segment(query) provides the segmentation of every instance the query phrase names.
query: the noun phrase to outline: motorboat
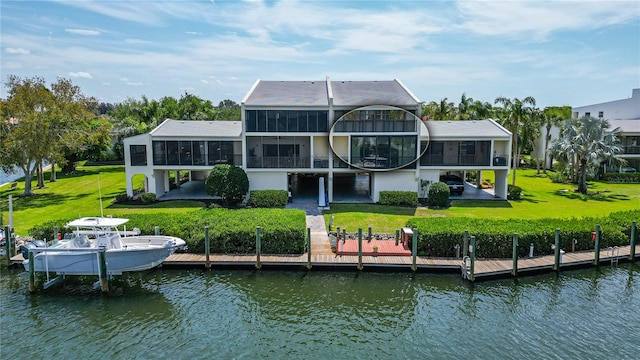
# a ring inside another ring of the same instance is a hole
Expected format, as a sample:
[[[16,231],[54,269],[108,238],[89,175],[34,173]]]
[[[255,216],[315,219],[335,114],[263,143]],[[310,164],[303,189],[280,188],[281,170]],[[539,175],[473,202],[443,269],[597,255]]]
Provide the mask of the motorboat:
[[[97,217],[88,217],[75,220],[67,224],[67,228],[74,229],[72,233],[50,244],[40,240],[28,243],[22,246],[24,268],[28,271],[31,267],[29,253],[33,251],[33,271],[38,272],[55,273],[59,275],[101,275],[101,264],[106,268],[106,275],[120,275],[124,272],[131,272],[148,270],[160,265],[164,260],[178,249],[187,247],[185,241],[176,237],[161,235],[140,235],[140,230],[126,231],[125,224],[130,220],[125,218]],[[101,253],[105,254],[101,261]]]

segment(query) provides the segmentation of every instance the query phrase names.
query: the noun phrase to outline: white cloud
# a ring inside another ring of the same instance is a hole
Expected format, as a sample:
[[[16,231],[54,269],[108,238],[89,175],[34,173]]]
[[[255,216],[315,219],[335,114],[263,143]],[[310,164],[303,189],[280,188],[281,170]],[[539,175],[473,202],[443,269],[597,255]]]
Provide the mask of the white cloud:
[[[90,73],[86,72],[69,72],[68,75],[69,76],[73,78],[81,78],[92,79],[93,77]]]
[[[141,82],[127,82],[126,84],[130,86],[141,86],[144,84]]]
[[[204,35],[200,32],[187,31],[188,32],[184,32],[187,34],[192,35]]]
[[[97,36],[101,34],[101,31],[82,29],[65,29],[66,32],[78,35],[91,36]]]
[[[482,35],[504,35],[519,36],[523,34],[532,34],[541,40],[553,32],[562,30],[591,29],[628,22],[638,18],[638,2],[617,1],[487,1],[458,1],[456,5],[464,20],[458,27]]]
[[[30,54],[30,51],[26,49],[22,48],[6,48],[5,51],[6,53],[11,54],[15,54],[26,55]]]
[[[111,83],[109,82],[102,82],[101,85],[106,86],[111,86]]]
[[[126,77],[120,77],[119,80],[125,82],[129,81],[130,80]]]

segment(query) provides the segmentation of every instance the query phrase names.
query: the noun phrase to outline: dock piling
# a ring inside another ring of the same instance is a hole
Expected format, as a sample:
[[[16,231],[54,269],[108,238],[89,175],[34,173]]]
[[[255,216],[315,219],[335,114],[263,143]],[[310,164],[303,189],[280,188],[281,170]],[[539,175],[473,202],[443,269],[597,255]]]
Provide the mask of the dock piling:
[[[633,221],[631,226],[630,241],[630,253],[629,260],[632,262],[636,261],[635,260],[635,255],[636,239],[636,235],[637,225],[636,221]]]
[[[362,228],[358,228],[358,264],[357,266],[358,270],[362,270],[363,269],[362,256]]]
[[[468,230],[466,230],[464,231],[463,242],[463,258],[467,256],[468,256],[469,242],[469,234]]]
[[[100,281],[101,293],[108,293],[109,291],[107,272],[106,251],[106,247],[100,247],[99,254],[99,267]],[[30,254],[31,256],[31,251]]]
[[[554,261],[553,270],[558,271],[560,270],[560,229],[556,229],[555,232],[554,254]]]
[[[10,225],[9,227],[8,225],[4,227],[5,240],[5,251],[7,262],[7,266],[10,267],[11,265],[11,253],[12,255],[11,248],[11,240]]]
[[[29,251],[28,257],[29,263],[29,292],[31,293],[35,292],[36,288],[35,283],[35,270],[34,257],[34,253],[33,251]]]
[[[400,236],[400,230],[398,229],[396,229],[395,234],[395,244],[397,247],[399,242]]]
[[[155,226],[154,229],[154,233],[156,236],[160,235],[160,230],[159,226]]]
[[[599,267],[600,257],[600,239],[601,233],[600,224],[596,224],[595,239],[594,265]]]
[[[261,230],[260,226],[256,226],[256,263],[255,265],[257,269],[261,269],[261,258],[260,260],[261,254],[261,240],[260,236]]]
[[[209,230],[209,226],[206,226],[205,229],[205,268],[209,269],[211,268],[210,257],[210,245]]]
[[[308,226],[307,231],[307,269],[311,269],[312,268],[311,257],[311,230]]]
[[[518,250],[519,246],[518,241],[518,234],[514,232],[513,236],[513,240],[512,261],[512,276],[517,277],[518,271]]]
[[[475,236],[471,236],[470,239],[469,253],[470,259],[470,267],[469,280],[473,282],[474,280],[475,282],[475,269],[476,247],[476,240]]]
[[[414,272],[417,271],[417,250],[418,234],[418,230],[419,229],[415,228],[411,231],[413,231],[412,242],[412,269]]]

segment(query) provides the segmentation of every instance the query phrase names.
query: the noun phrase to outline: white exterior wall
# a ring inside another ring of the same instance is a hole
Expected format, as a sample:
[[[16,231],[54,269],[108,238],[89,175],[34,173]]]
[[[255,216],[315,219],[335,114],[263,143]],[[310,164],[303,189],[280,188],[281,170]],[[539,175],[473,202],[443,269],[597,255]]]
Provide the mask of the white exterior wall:
[[[126,180],[126,191],[128,196],[133,196],[133,184],[132,179],[135,174],[144,174],[146,178],[145,184],[146,183],[148,187],[153,187],[152,181],[149,180],[153,178],[153,163],[151,143],[151,136],[148,134],[143,134],[124,139],[123,143],[124,145],[125,172]],[[146,145],[147,166],[131,166],[130,147],[132,145]],[[156,192],[149,189],[145,190],[149,192]],[[157,192],[155,196],[159,196]]]
[[[247,172],[248,177],[250,186],[250,190],[288,190],[288,177],[286,171],[282,171],[278,172]]]
[[[599,117],[599,112],[603,112],[603,118],[610,120],[635,119],[640,119],[640,88],[632,90],[632,98],[618,100],[596,104],[572,108],[572,118],[579,118],[585,115],[588,111],[592,117]]]
[[[439,181],[440,174],[440,170],[436,169],[430,169],[428,170],[420,170],[420,172],[419,177],[421,181],[423,180],[428,182],[426,183],[428,183],[425,189],[425,193],[423,194],[420,193],[420,183],[418,183],[418,191],[419,197],[427,197],[430,185]]]
[[[399,170],[392,172],[374,172],[370,173],[370,180],[372,191],[372,200],[377,203],[379,200],[380,191],[418,191],[418,182],[416,178],[416,171],[403,171]]]

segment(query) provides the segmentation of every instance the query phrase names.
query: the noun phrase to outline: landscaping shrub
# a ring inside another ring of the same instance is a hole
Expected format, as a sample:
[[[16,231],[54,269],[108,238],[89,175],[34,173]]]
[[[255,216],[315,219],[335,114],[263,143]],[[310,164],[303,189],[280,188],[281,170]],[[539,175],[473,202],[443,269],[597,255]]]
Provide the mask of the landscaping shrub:
[[[207,177],[205,181],[205,188],[207,193],[212,196],[219,196],[225,205],[229,206],[239,202],[249,189],[249,181],[245,171],[242,168],[226,164],[220,164],[214,166],[212,170]]]
[[[565,173],[561,172],[551,172],[547,174],[552,182],[553,183],[567,183],[568,181],[568,177]]]
[[[288,192],[285,190],[252,190],[250,193],[249,202],[249,206],[253,207],[262,208],[284,208],[288,201]]]
[[[429,190],[428,199],[429,205],[433,206],[442,207],[447,207],[450,194],[450,190],[447,184],[443,182],[436,182],[430,186]]]
[[[156,201],[156,195],[153,193],[145,193],[141,195],[140,198],[143,203],[151,203],[155,201]]]
[[[640,183],[640,172],[630,172],[626,173],[605,173],[603,176],[603,180],[608,182],[615,183]]]
[[[131,200],[131,196],[130,198],[126,193],[120,193],[115,196],[115,201],[121,203],[126,202]]]
[[[417,205],[418,201],[418,193],[410,191],[380,191],[379,204],[384,205],[396,205],[413,206]]]
[[[516,185],[508,184],[508,190],[507,199],[510,200],[521,200],[521,196],[522,188]]]

